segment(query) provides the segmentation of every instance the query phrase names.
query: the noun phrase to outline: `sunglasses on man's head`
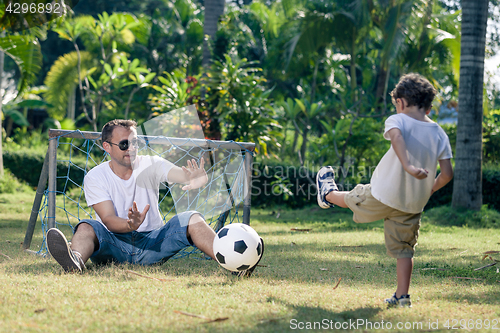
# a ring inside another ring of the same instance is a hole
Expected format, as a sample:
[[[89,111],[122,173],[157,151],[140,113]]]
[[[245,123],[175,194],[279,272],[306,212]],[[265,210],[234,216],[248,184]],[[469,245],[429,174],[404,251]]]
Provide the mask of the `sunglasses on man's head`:
[[[107,141],[110,144],[118,146],[120,150],[124,151],[128,150],[130,146],[134,147],[136,149],[143,145],[143,142],[137,139],[129,140],[126,139],[121,141],[118,144]]]

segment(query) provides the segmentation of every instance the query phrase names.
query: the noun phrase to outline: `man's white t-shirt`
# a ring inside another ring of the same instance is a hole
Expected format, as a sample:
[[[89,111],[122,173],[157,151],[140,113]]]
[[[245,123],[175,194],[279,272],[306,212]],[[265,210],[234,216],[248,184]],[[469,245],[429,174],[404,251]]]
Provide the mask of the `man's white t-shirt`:
[[[390,140],[388,131],[397,127],[401,132],[405,142],[410,163],[416,167],[428,170],[427,178],[420,180],[412,176],[405,171],[392,146],[378,164],[371,179],[371,189],[373,197],[386,205],[401,211],[415,214],[422,212],[431,195],[432,188],[436,177],[438,160],[452,158],[452,152],[448,136],[437,123],[420,121],[401,113],[389,117],[385,123],[384,139]]]
[[[147,204],[151,204],[144,221],[136,231],[143,232],[154,230],[164,225],[158,206],[160,182],[166,182],[168,173],[173,167],[172,163],[158,156],[137,156],[134,165],[134,169],[131,176],[128,180],[124,180],[119,177],[112,171],[108,161],[101,164],[91,169],[84,178],[84,191],[88,207],[110,199],[113,203],[116,215],[121,218],[128,219],[128,212],[134,201],[136,201],[138,209],[141,213]],[[101,218],[96,214],[96,220],[102,223]]]

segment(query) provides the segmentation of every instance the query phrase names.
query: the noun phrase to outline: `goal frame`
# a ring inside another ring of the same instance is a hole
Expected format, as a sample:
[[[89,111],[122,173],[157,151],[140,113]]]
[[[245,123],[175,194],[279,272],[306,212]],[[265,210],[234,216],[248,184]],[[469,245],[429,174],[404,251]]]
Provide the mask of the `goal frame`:
[[[48,208],[47,225],[48,229],[56,227],[56,195],[57,173],[57,158],[58,138],[73,138],[91,140],[99,140],[101,137],[101,132],[97,132],[74,130],[69,130],[49,129],[49,144],[40,176],[22,248],[29,251],[43,197],[47,188],[47,204]],[[255,143],[247,142],[224,141],[204,139],[191,139],[168,137],[146,136],[139,136],[146,140],[173,145],[177,144],[184,146],[195,146],[206,149],[223,147],[224,148],[244,151],[244,157],[245,175],[248,186],[248,194],[244,197],[242,223],[249,225],[250,223],[251,191],[252,177],[253,155],[255,150]]]

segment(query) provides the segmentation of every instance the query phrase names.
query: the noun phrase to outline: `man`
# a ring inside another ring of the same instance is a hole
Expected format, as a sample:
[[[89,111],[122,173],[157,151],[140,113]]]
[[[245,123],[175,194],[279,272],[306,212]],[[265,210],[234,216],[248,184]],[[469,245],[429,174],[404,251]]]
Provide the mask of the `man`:
[[[104,125],[102,132],[103,149],[110,155],[110,160],[95,167],[85,176],[84,187],[87,204],[97,212],[97,220],[83,220],[77,225],[70,246],[63,234],[56,227],[47,231],[47,246],[51,255],[62,267],[67,272],[83,272],[86,262],[90,257],[96,265],[112,262],[148,265],[164,262],[184,248],[193,245],[214,259],[213,244],[215,233],[199,212],[189,211],[178,214],[164,224],[158,209],[159,189],[160,182],[165,181],[184,184],[183,191],[202,187],[208,180],[202,159],[198,167],[195,160],[187,161],[187,167],[179,168],[168,161],[157,156],[137,156],[137,139],[136,122],[129,120],[113,120]]]

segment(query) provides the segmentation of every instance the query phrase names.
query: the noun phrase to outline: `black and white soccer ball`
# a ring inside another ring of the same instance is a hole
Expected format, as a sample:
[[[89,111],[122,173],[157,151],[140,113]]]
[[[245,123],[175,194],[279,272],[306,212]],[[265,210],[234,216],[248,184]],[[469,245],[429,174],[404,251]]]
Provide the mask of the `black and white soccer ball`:
[[[213,249],[217,262],[223,267],[231,271],[243,271],[255,265],[262,254],[262,245],[260,237],[255,230],[246,224],[238,223],[234,223],[226,226],[219,230],[219,231],[214,239]]]

